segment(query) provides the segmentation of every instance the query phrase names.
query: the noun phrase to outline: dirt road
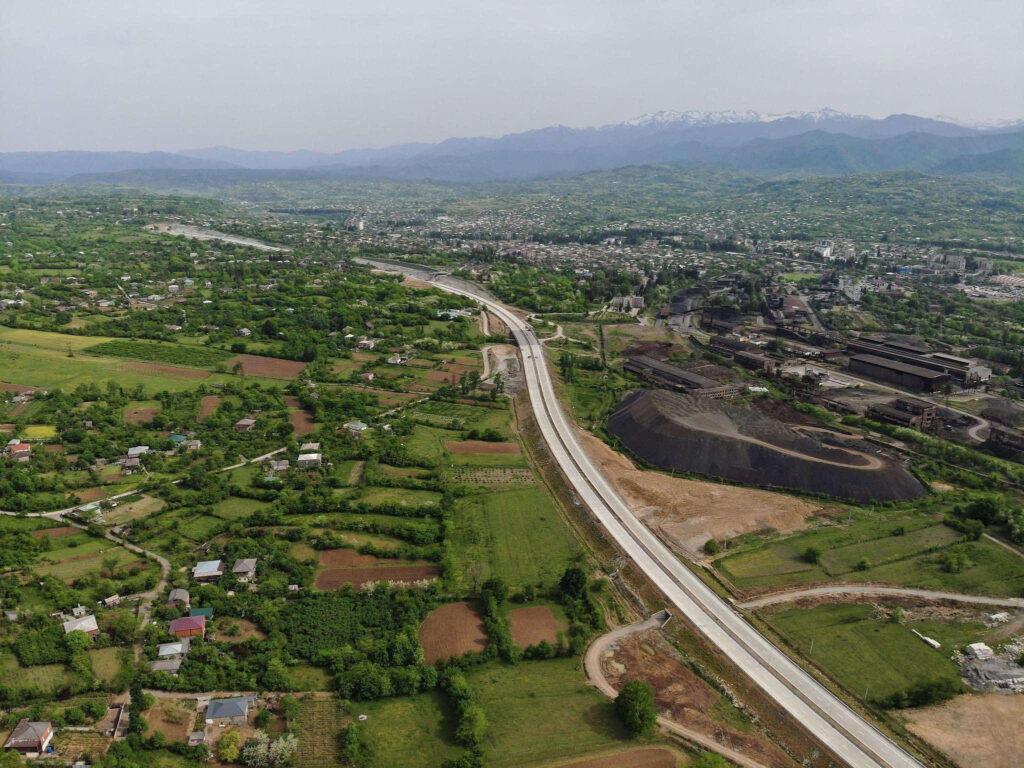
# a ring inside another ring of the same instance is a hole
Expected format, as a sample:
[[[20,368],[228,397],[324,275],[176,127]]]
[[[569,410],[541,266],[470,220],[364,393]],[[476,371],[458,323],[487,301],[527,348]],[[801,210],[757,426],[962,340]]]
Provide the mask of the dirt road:
[[[587,650],[584,659],[584,668],[589,679],[603,694],[613,699],[617,696],[618,692],[605,677],[601,664],[601,659],[617,641],[633,633],[660,628],[666,619],[666,612],[659,612],[645,621],[617,628],[593,641]],[[720,754],[743,768],[767,768],[763,764],[719,743],[709,736],[684,727],[664,717],[659,717],[657,722],[660,727],[702,747]]]
[[[925,600],[945,600],[966,603],[1024,609],[1024,598],[1006,598],[970,595],[929,590],[878,586],[862,585],[829,585],[798,590],[786,591],[767,595],[748,601],[735,604],[741,609],[752,609],[799,600],[803,598],[835,596],[889,596],[918,598]]]

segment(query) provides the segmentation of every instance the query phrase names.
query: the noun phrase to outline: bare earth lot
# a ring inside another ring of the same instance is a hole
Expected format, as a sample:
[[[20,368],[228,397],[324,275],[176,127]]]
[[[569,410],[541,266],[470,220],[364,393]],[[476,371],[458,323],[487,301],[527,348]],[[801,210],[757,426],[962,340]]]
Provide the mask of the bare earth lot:
[[[201,420],[212,413],[217,408],[221,401],[221,397],[214,395],[207,395],[202,398],[198,415],[198,419]]]
[[[804,528],[806,518],[819,514],[820,506],[784,494],[673,477],[657,472],[638,469],[627,459],[587,432],[577,431],[588,454],[627,502],[635,509],[643,520],[679,547],[697,553],[709,538],[729,538],[745,533],[769,528],[782,532],[790,532]]]
[[[207,371],[167,365],[133,361],[125,361],[120,364],[129,369],[148,374],[156,374],[174,376],[182,378],[199,379],[206,378],[211,374]]]
[[[316,576],[315,585],[318,589],[326,591],[336,589],[342,584],[351,583],[357,588],[367,583],[383,581],[413,582],[437,578],[439,574],[438,568],[432,564],[414,565],[375,566],[356,568],[337,568],[320,571]]]
[[[1024,696],[992,694],[981,695],[974,694],[960,696],[942,705],[906,711],[909,729],[939,749],[964,768],[983,766],[987,768],[1018,768],[1024,764],[1024,729],[1020,728],[1024,720]]]
[[[304,436],[314,431],[316,426],[314,418],[308,411],[302,410],[293,410],[288,414],[296,436]]]
[[[455,454],[520,454],[519,445],[515,443],[480,441],[476,440],[468,440],[464,441],[449,441],[444,444],[448,451]]]
[[[482,651],[487,647],[488,641],[481,618],[474,607],[466,602],[445,604],[434,611],[425,619],[418,632],[420,643],[424,650],[426,664],[432,664],[439,659],[446,659],[454,655],[460,655],[470,651]]]
[[[515,642],[524,648],[545,641],[554,644],[557,640],[557,633],[566,629],[563,623],[556,618],[548,606],[533,606],[511,610],[507,616],[509,621],[511,633]]]
[[[679,763],[673,752],[667,749],[659,748],[644,748],[592,758],[564,765],[562,768],[673,768]]]
[[[150,422],[160,411],[160,408],[131,408],[126,411],[124,418],[126,423],[136,425]]]
[[[231,370],[237,363],[241,363],[243,372],[247,375],[253,375],[274,378],[295,378],[305,369],[306,363],[298,361],[285,360],[255,355],[242,354],[226,362],[227,369]]]

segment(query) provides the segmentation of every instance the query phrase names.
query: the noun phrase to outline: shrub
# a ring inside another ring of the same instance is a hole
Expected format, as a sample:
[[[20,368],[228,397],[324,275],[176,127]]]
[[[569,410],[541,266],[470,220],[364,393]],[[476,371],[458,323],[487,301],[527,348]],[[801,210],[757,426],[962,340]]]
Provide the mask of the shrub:
[[[615,700],[616,709],[627,729],[634,738],[647,734],[653,731],[657,718],[657,711],[655,706],[653,689],[648,683],[638,680],[634,680],[625,684]]]

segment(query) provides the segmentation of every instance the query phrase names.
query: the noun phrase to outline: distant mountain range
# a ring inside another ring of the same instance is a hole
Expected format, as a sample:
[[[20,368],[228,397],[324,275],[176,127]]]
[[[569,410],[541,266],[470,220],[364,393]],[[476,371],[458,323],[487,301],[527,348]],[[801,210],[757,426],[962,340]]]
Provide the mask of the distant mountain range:
[[[620,123],[583,129],[555,126],[492,138],[455,138],[435,143],[411,143],[379,149],[348,150],[340,153],[250,151],[221,146],[170,153],[88,152],[0,153],[0,182],[17,183],[81,182],[121,183],[167,171],[183,177],[194,171],[209,179],[218,172],[248,179],[298,177],[422,180],[461,182],[542,178],[629,166],[672,163],[718,166],[769,174],[844,174],[868,171],[909,169],[950,173],[1020,173],[1018,153],[1024,150],[1024,121],[981,127],[964,125],[947,120],[900,114],[878,119],[825,109],[814,112],[767,114],[752,112],[657,112]]]

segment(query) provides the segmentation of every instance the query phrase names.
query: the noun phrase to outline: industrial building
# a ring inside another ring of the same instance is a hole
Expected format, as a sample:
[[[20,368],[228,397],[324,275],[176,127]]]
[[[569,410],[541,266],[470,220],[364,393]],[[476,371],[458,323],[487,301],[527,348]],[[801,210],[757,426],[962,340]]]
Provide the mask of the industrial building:
[[[928,392],[938,391],[951,379],[947,373],[870,354],[858,354],[850,357],[849,368],[851,372],[894,384],[898,386],[917,391]]]
[[[972,386],[988,380],[992,373],[990,368],[977,364],[971,360],[940,352],[931,352],[915,346],[898,342],[882,342],[860,339],[850,341],[846,347],[851,355],[869,355],[892,360],[914,366],[944,373],[955,383],[961,386]]]
[[[637,355],[627,359],[623,366],[624,370],[631,372],[646,380],[664,387],[713,398],[726,398],[734,396],[740,389],[739,385],[724,385],[715,380],[686,370],[682,368],[647,355]]]

